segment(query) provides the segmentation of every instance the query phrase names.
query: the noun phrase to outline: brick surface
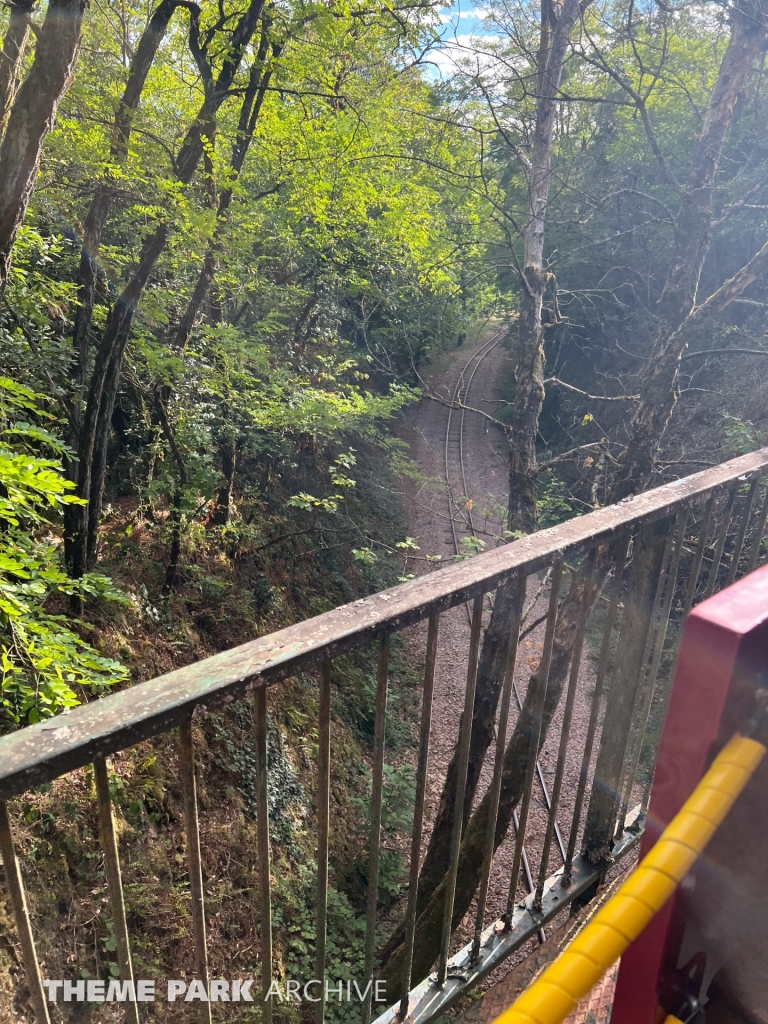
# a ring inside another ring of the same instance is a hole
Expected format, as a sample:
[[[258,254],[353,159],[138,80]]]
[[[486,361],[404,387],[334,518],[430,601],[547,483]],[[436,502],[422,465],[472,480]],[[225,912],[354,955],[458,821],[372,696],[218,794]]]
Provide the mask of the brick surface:
[[[565,1024],[609,1024],[610,1020],[617,975],[619,966],[617,962],[585,999],[580,1004],[576,1011],[566,1019]]]
[[[472,1007],[461,1016],[456,1024],[490,1024],[515,1001],[521,990],[519,977],[510,976],[493,987]],[[574,1013],[566,1019],[565,1024],[609,1024],[618,969],[618,962],[582,1002]]]

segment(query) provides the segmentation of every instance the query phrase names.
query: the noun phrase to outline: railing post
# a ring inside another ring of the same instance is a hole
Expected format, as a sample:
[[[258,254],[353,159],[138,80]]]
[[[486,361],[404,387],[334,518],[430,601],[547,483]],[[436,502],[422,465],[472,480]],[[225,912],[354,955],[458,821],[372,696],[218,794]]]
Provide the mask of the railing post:
[[[751,573],[756,566],[762,545],[763,538],[766,522],[768,518],[768,482],[766,482],[764,497],[763,501],[756,525],[750,553],[747,559],[745,571],[745,575]]]
[[[615,554],[614,575],[610,592],[609,606],[603,633],[596,675],[596,679],[575,801],[568,848],[562,878],[562,886],[570,885],[572,878],[572,868],[582,817],[583,806],[602,701],[602,696],[611,658],[611,643],[627,568],[628,553],[631,537],[628,531],[618,543]]]
[[[585,555],[586,577],[576,628],[576,640],[572,654],[555,776],[550,801],[549,811],[534,901],[534,908],[541,912],[550,851],[554,834],[570,735],[572,717],[576,694],[585,633],[591,607],[590,597],[597,552],[595,548]]]
[[[14,847],[6,801],[0,801],[0,849],[5,870],[6,883],[9,893],[18,935],[22,951],[22,958],[27,982],[35,1015],[36,1024],[50,1024],[50,1019],[43,989],[30,921],[23,883]]]
[[[437,984],[442,987],[446,979],[452,929],[452,922],[462,836],[464,824],[464,809],[474,702],[476,686],[484,597],[481,593],[473,602],[470,642],[464,705],[460,731],[454,815],[443,912],[441,948],[437,971]]]
[[[713,513],[714,501],[714,494],[708,499],[699,528],[699,538],[686,586],[686,594],[682,612],[681,621],[684,621],[691,610],[695,601],[700,573]]]
[[[644,673],[638,695],[638,706],[633,717],[633,736],[618,818],[617,837],[623,832],[644,745],[654,699],[668,629],[670,614],[675,592],[689,513],[686,508],[677,515],[675,524],[676,542],[674,551],[666,576],[666,589],[655,630],[653,657],[650,667],[645,666]]]
[[[724,506],[723,519],[715,548],[705,591],[705,599],[711,597],[717,588],[719,570],[730,526],[738,490],[738,483],[730,489]]]
[[[532,795],[535,766],[538,759],[545,705],[545,700],[554,640],[563,565],[562,558],[554,563],[543,649],[532,709],[532,719],[522,801],[516,838],[514,856],[509,885],[505,921],[507,928],[511,926],[524,850],[525,836]]]
[[[479,955],[492,867],[495,850],[495,835],[497,825],[508,724],[518,650],[520,629],[527,577],[516,580],[517,595],[510,624],[509,641],[502,688],[493,773],[490,789],[490,803],[485,841],[483,870],[478,895],[472,958],[476,959]],[[519,821],[515,816],[515,832]]]
[[[375,950],[375,936],[377,915],[383,785],[389,655],[389,634],[382,638],[378,657],[374,739],[374,749],[369,841],[369,870],[366,919],[365,958],[365,996],[363,1004],[363,1024],[370,1024],[374,982]]]
[[[203,883],[196,782],[195,777],[194,747],[192,731],[192,717],[191,714],[179,729],[180,754],[184,807],[184,822],[186,835],[191,897],[191,912],[195,947],[196,973],[208,992],[209,986],[209,977]],[[200,1001],[198,1011],[202,1024],[211,1024],[210,1004],[206,1001]]]
[[[755,476],[750,486],[741,515],[741,522],[735,547],[731,557],[731,562],[728,579],[729,586],[735,581],[745,541],[750,523],[750,519],[760,477]]]
[[[273,1015],[270,991],[272,984],[272,926],[271,903],[271,857],[268,800],[267,702],[266,688],[258,688],[255,695],[256,715],[257,821],[257,842],[261,930],[262,988],[261,998],[264,1024],[272,1024]]]
[[[331,661],[325,661],[321,667],[320,680],[318,767],[318,835],[317,858],[317,913],[316,936],[316,978],[320,981],[321,990],[316,1012],[317,1024],[323,1024],[325,1017],[326,995],[325,975],[326,961],[329,850],[330,782],[330,721],[331,699]]]
[[[633,553],[633,572],[626,601],[619,642],[619,649],[609,690],[593,785],[587,815],[583,847],[585,855],[594,863],[608,862],[611,854],[618,795],[621,790],[639,687],[646,666],[650,630],[659,604],[663,583],[661,576],[668,554],[675,520],[668,518],[641,528],[635,539]]]
[[[102,846],[104,851],[105,866],[109,890],[110,902],[114,923],[118,962],[121,979],[129,982],[133,985],[134,979],[126,917],[123,889],[118,849],[111,798],[109,790],[107,763],[105,758],[99,757],[93,761]],[[126,1015],[130,1015],[137,1024],[139,1020],[138,1005],[134,1000],[131,1010],[126,1010]]]
[[[422,701],[420,736],[410,862],[408,902],[406,916],[405,967],[399,1014],[402,1021],[407,1017],[415,936],[420,860],[427,778],[428,773],[435,672],[439,623],[439,615],[433,614],[429,620]]]

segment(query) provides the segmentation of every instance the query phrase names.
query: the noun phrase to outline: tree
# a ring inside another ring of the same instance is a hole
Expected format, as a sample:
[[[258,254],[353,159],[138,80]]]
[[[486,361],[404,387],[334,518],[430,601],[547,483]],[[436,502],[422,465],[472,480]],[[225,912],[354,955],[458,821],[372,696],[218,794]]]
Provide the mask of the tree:
[[[542,307],[549,276],[544,266],[544,237],[552,169],[552,149],[561,85],[573,33],[588,5],[575,0],[556,6],[544,0],[539,11],[539,44],[527,75],[519,77],[524,91],[533,94],[530,159],[517,139],[501,125],[493,91],[487,87],[481,71],[478,86],[488,100],[492,116],[509,155],[520,160],[526,175],[527,207],[519,234],[523,242],[522,262],[517,261],[517,237],[511,238],[511,257],[517,265],[520,303],[516,352],[516,387],[512,420],[507,434],[510,452],[507,527],[511,532],[528,533],[537,529],[537,468],[536,445],[544,393],[544,339]],[[514,579],[499,588],[480,656],[463,819],[467,821],[479,780],[484,758],[494,733],[497,705],[510,643],[510,623],[520,620],[526,589],[525,579]],[[426,908],[448,865],[457,778],[458,747],[451,761],[420,878],[419,905]],[[436,954],[440,925],[433,917],[429,929],[432,940],[425,940],[424,963]],[[403,936],[399,930],[390,940],[384,954],[393,953]],[[512,32],[521,32],[513,16]]]
[[[60,101],[71,81],[79,46],[85,0],[50,0],[43,24],[38,32],[34,58],[26,78],[21,78],[30,31],[33,5],[25,1],[19,4],[12,3],[9,24],[0,61],[0,300],[5,290],[10,270],[11,252],[29,204],[39,166],[44,141],[53,124]]]

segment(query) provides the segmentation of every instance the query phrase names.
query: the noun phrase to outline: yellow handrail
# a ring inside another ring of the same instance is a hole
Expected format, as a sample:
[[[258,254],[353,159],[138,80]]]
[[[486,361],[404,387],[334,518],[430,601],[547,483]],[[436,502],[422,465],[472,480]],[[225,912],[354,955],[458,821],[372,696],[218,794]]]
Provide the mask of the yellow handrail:
[[[560,1024],[575,1008],[664,905],[695,862],[766,754],[766,747],[757,741],[736,735],[719,754],[686,803],[630,877],[559,957],[512,1005],[496,1019],[495,1024]]]

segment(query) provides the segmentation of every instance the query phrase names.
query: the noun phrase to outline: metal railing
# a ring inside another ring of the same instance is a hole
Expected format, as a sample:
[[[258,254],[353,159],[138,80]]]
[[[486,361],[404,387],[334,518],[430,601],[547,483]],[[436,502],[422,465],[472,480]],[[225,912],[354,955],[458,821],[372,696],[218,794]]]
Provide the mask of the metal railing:
[[[378,645],[369,834],[364,984],[377,976],[376,943],[390,636],[412,624],[428,620],[408,897],[405,920],[406,980],[379,1024],[401,1020],[427,1024],[574,901],[589,895],[611,863],[637,843],[648,786],[640,780],[642,766],[653,762],[653,722],[663,715],[664,685],[673,659],[677,625],[694,602],[754,568],[761,556],[768,506],[768,448],[551,528],[337,609],[0,739],[0,846],[30,1000],[37,1024],[49,1024],[50,1018],[25,895],[24,875],[14,851],[12,798],[92,763],[103,855],[121,980],[133,981],[131,950],[106,758],[160,734],[178,730],[195,964],[178,964],[209,985],[204,882],[201,857],[192,719],[252,693],[255,703],[258,910],[263,992],[269,992],[273,978],[273,940],[267,756],[267,689],[300,671],[319,667],[316,978],[325,978],[328,877],[332,660],[371,643]],[[474,602],[463,717],[458,740],[457,807],[463,807],[485,596],[513,578],[526,579],[552,570],[540,676],[509,886],[508,913],[499,921],[485,921],[505,749],[508,737],[520,621],[510,622],[511,650],[502,687],[494,750],[489,751],[491,811],[473,940],[451,957],[453,903],[464,825],[454,821],[438,969],[410,990],[431,733],[438,710],[432,708],[441,613],[465,602]],[[579,612],[564,700],[564,712],[538,870],[531,873],[533,890],[521,904],[517,893],[541,743],[547,675],[564,602],[559,598],[567,572],[591,579],[603,603],[584,601]],[[557,816],[568,763],[570,723],[588,620],[598,605],[606,610],[578,776],[567,779],[576,792],[568,829]],[[557,824],[565,833],[565,863],[553,874],[548,874]],[[139,1003],[127,1005],[126,1019],[139,1020]],[[366,1023],[373,1013],[370,988],[363,1009]],[[316,1016],[322,1022],[326,1003],[322,986]],[[211,1021],[211,1003],[198,1006],[202,1019]],[[272,1021],[272,1001],[263,1003],[263,1021]]]

